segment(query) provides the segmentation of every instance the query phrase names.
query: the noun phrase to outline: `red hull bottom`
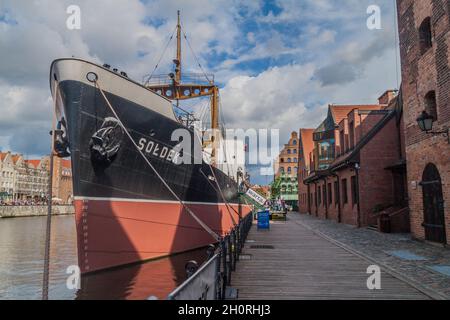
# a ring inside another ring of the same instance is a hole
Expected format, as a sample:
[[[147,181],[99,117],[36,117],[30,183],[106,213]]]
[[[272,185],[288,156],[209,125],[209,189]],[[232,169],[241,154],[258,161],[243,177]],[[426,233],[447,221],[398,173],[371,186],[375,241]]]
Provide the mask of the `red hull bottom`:
[[[94,199],[82,200],[78,199],[74,201],[76,216],[78,247],[78,261],[82,273],[92,272],[119,266],[154,259],[203,247],[215,242],[214,238],[204,230],[200,226],[178,202],[161,202],[126,200]],[[233,226],[231,214],[236,222],[239,220],[238,215],[232,210],[228,210],[225,204],[197,204],[187,204],[191,210],[215,232],[222,235],[230,231]],[[251,210],[249,206],[242,205],[242,214],[244,218]],[[233,205],[234,210],[238,211],[238,205]]]

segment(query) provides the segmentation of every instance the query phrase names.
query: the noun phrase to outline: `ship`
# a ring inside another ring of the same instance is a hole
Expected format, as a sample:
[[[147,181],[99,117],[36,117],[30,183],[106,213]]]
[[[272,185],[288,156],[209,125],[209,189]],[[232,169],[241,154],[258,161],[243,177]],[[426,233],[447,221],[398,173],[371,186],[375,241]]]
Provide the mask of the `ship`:
[[[219,90],[213,79],[205,74],[206,81],[193,81],[198,78],[182,73],[181,48],[182,29],[178,12],[176,57],[173,61],[174,72],[161,76],[151,77],[141,82],[132,80],[127,73],[105,64],[101,65],[78,58],[64,58],[53,61],[50,70],[50,87],[55,105],[53,139],[53,153],[59,157],[70,157],[72,163],[73,193],[77,234],[78,262],[82,274],[90,273],[165,257],[204,247],[216,243],[231,230],[240,220],[251,212],[250,206],[240,203],[239,190],[244,178],[241,170],[231,173],[220,167],[218,160],[220,140],[224,138],[219,122]],[[183,117],[176,113],[180,101],[206,97],[211,104],[210,123],[211,129],[207,135],[193,125],[192,114]],[[188,142],[193,146],[200,146],[201,153],[180,148],[181,142]],[[183,138],[174,139],[174,132],[183,132]]]

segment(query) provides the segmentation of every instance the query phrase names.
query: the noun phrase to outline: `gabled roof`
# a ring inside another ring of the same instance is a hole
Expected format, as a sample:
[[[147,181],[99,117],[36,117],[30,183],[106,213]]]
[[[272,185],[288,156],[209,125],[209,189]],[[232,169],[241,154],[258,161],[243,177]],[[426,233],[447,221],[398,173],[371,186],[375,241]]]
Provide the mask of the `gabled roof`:
[[[21,157],[21,155],[16,154],[12,156],[12,160],[14,164],[17,164],[17,162]]]
[[[345,166],[350,163],[354,162],[359,154],[360,150],[380,131],[381,131],[386,125],[396,114],[395,110],[389,110],[387,114],[363,137],[356,145],[354,149],[349,153],[342,156],[336,159],[331,165],[329,169],[333,171]]]
[[[374,105],[330,105],[329,108],[335,125],[339,125],[339,124],[343,119],[347,117],[350,112],[356,109],[361,110],[381,110],[381,109],[386,106],[377,104],[372,104]]]
[[[303,155],[305,165],[309,164],[310,160],[310,154],[314,148],[313,134],[315,131],[315,129],[300,129],[300,139],[301,147],[303,152],[302,157]]]
[[[64,168],[71,169],[71,160],[66,159],[62,159],[61,162],[62,167]]]
[[[31,159],[33,160],[25,160],[25,161],[29,166],[30,164],[35,168],[37,168],[39,165],[41,161],[42,160]]]

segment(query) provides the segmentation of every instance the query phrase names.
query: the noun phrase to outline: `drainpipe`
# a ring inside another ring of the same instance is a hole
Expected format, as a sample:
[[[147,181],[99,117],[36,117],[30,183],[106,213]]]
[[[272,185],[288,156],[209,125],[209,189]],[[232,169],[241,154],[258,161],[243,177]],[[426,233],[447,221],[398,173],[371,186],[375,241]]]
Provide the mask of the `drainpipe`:
[[[335,194],[335,199],[337,195],[338,203],[338,217],[337,215],[338,221],[336,222],[341,223],[342,221],[341,204],[341,200],[340,183],[340,178],[338,174],[332,172],[331,175],[335,177],[336,177],[337,181],[337,194]]]
[[[361,214],[360,201],[359,182],[359,175],[360,165],[359,163],[355,163],[355,167],[354,165],[356,176],[356,183],[357,193],[356,191],[357,197],[357,227],[360,228],[361,228]]]

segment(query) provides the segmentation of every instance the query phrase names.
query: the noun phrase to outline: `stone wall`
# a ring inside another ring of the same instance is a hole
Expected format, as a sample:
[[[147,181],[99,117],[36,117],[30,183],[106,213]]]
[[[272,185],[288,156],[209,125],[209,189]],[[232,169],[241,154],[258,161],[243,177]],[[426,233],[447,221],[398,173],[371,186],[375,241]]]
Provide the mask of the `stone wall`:
[[[48,206],[0,206],[0,218],[28,217],[35,216],[43,216],[47,215]],[[52,215],[70,215],[75,213],[73,206],[66,205],[62,206],[54,205],[52,208]]]

